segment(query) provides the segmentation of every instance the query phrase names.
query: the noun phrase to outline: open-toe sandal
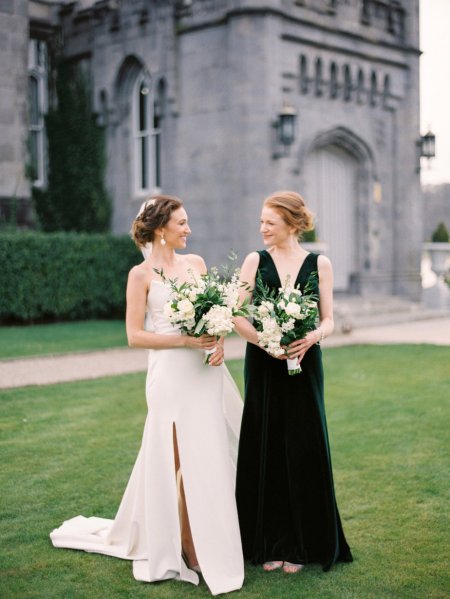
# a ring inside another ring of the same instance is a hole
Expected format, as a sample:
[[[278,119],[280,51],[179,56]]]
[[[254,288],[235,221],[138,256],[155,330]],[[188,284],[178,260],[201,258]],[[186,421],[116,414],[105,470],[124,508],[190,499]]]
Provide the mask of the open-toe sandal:
[[[268,561],[263,564],[263,567],[264,571],[268,572],[273,571],[282,567],[284,562],[280,561]]]
[[[295,574],[301,571],[304,567],[302,564],[298,564],[292,563],[285,561],[283,564],[283,571],[286,573],[291,574]]]

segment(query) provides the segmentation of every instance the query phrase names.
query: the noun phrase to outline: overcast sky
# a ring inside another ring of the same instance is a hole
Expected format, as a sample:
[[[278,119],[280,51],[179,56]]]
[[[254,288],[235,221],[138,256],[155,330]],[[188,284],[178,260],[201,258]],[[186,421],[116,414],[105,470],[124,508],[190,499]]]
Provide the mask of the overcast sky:
[[[430,160],[428,166],[426,160],[422,159],[421,181],[425,184],[450,182],[450,0],[420,0],[421,49],[423,53],[421,59],[421,133],[425,134],[429,127],[436,136],[436,158]]]

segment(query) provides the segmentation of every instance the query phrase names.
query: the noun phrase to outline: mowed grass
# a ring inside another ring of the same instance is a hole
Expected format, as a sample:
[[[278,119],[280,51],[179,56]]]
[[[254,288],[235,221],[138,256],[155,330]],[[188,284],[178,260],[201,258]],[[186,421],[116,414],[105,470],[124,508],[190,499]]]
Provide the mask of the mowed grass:
[[[127,345],[124,320],[90,320],[84,321],[32,325],[28,326],[0,326],[0,359],[16,358],[70,352],[89,351]]]
[[[328,349],[324,353],[326,380],[326,399],[337,497],[344,528],[356,560],[351,564],[340,564],[327,574],[317,566],[308,567],[299,576],[287,576],[280,571],[270,574],[247,564],[245,586],[236,596],[252,599],[426,599],[449,597],[448,548],[448,413],[450,348],[427,346],[360,347]],[[5,598],[121,599],[161,599],[206,598],[210,596],[204,582],[198,587],[173,581],[150,585],[134,581],[129,562],[103,556],[53,548],[47,534],[65,519],[76,515],[114,517],[139,448],[146,411],[143,373],[69,384],[8,390],[0,393],[1,448],[1,502],[0,597]],[[242,361],[228,364],[242,387]]]

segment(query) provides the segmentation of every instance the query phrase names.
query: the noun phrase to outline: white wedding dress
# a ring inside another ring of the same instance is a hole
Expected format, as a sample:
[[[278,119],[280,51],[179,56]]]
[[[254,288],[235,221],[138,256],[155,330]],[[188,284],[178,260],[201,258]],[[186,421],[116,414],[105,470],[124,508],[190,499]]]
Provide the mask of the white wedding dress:
[[[141,448],[115,519],[78,516],[65,522],[50,534],[53,546],[95,552],[133,561],[133,575],[137,580],[149,582],[173,579],[199,584],[198,574],[187,567],[182,557],[177,486],[174,461],[173,426],[176,430],[180,463],[190,524],[197,557],[205,581],[214,596],[241,588],[244,576],[243,558],[234,492],[235,464],[242,408],[239,392],[225,366],[213,367],[203,364],[203,351],[182,348],[149,350],[146,392],[148,411]],[[162,309],[171,291],[163,282],[152,280],[147,302],[146,329],[163,334],[180,334],[164,316]]]

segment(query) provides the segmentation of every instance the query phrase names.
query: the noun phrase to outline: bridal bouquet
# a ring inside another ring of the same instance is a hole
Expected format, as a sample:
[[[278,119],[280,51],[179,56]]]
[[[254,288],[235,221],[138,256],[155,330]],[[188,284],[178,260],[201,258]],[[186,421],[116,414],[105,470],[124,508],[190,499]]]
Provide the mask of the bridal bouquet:
[[[318,315],[318,296],[316,292],[318,280],[317,272],[311,273],[303,292],[298,287],[293,287],[288,277],[283,287],[276,292],[264,284],[259,273],[253,293],[253,303],[251,313],[257,333],[260,346],[273,356],[277,357],[286,353],[282,346],[289,345],[292,341],[305,337],[308,332],[314,329]],[[301,372],[301,368],[297,358],[293,359],[287,358],[288,375],[294,375]]]
[[[248,316],[249,312],[247,299],[241,305],[239,291],[241,286],[238,268],[231,273],[227,272],[228,277],[220,275],[217,268],[212,268],[207,274],[199,276],[190,271],[192,282],[184,282],[180,284],[176,280],[166,279],[161,271],[156,271],[171,288],[171,299],[163,306],[164,314],[172,324],[180,326],[181,333],[194,336],[200,336],[205,333],[217,337],[221,337],[231,333],[234,328],[233,317],[238,316]],[[205,363],[209,363],[209,357],[216,349],[211,350],[205,350]]]

